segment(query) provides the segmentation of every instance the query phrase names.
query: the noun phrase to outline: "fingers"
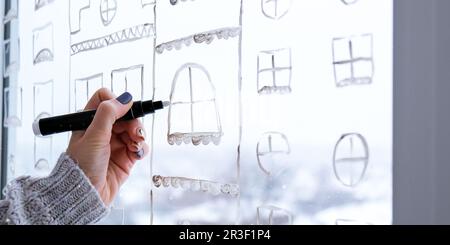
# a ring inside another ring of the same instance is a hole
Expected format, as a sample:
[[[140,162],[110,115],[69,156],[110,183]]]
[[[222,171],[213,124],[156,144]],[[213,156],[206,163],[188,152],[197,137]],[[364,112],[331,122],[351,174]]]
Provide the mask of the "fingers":
[[[85,136],[96,135],[102,134],[110,138],[113,126],[117,119],[118,119],[127,113],[132,106],[132,97],[130,93],[126,92],[120,96],[115,99],[111,99],[103,101],[98,105],[96,114],[91,124],[87,130]],[[95,104],[95,99],[92,104]]]
[[[132,140],[138,142],[142,142],[146,140],[146,132],[144,127],[141,121],[137,119],[134,120],[116,123],[113,128],[113,132],[117,134],[121,134],[125,132],[127,132],[131,139]]]
[[[97,108],[101,102],[108,100],[113,99],[116,97],[110,90],[105,88],[100,88],[102,89],[97,90],[93,96],[90,99],[84,109],[85,110],[90,110],[97,109]],[[84,135],[85,131],[73,131],[72,134],[71,140],[75,140],[80,138]]]
[[[109,100],[116,98],[116,97],[110,90],[105,88],[98,89],[95,93],[90,99],[85,107],[85,110],[90,110],[97,109],[101,102]]]

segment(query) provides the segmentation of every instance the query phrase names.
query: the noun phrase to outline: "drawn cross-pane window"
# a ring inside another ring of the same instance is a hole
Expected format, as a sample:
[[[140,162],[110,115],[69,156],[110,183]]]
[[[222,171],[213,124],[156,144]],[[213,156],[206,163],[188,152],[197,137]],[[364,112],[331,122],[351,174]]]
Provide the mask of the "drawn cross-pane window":
[[[269,18],[274,20],[278,20],[284,17],[289,11],[292,5],[292,0],[261,0],[261,7],[263,15]]]
[[[336,87],[342,87],[352,85],[372,84],[374,72],[373,49],[373,38],[372,34],[362,34],[364,35],[354,36],[343,38],[333,38],[333,62]]]
[[[360,183],[364,176],[369,162],[369,149],[368,144],[366,140],[361,134],[355,133],[351,133],[342,135],[335,145],[333,156],[333,170],[336,177],[343,185],[349,187],[353,187]]]
[[[53,32],[53,25],[54,24],[50,23],[42,27],[38,28],[33,31],[33,62],[35,65],[42,62],[48,62],[53,61],[54,57],[54,53]]]
[[[7,40],[5,41],[4,42],[4,52],[3,56],[4,60],[3,65],[4,77],[9,77],[11,73],[12,74],[18,72],[19,68],[20,48],[19,40],[11,41],[12,40]]]
[[[84,78],[76,79],[75,82],[74,93],[75,91],[75,111],[78,111],[83,109],[87,103],[90,98],[91,97],[92,97],[97,90],[103,87],[103,75],[102,73]]]
[[[340,1],[346,5],[349,5],[354,4],[359,1],[357,0],[342,0]]]
[[[35,120],[52,116],[53,112],[53,98],[54,94],[53,85],[53,81],[48,81],[41,83],[35,83],[33,91],[33,112]],[[43,137],[39,136],[35,136],[34,141],[34,165],[36,170],[41,171],[49,170],[50,166],[52,150],[52,136]]]
[[[154,6],[156,4],[156,0],[141,0],[141,4],[142,8],[144,8],[148,6]]]
[[[194,145],[198,145],[202,144],[207,145],[212,142],[217,145],[219,144],[223,134],[216,98],[216,92],[209,73],[203,66],[193,63],[187,63],[178,69],[174,77],[170,95],[170,101],[168,121],[168,143],[171,145],[175,144],[180,145],[184,142],[186,144],[192,143]]]
[[[70,22],[70,30],[71,34],[75,34],[79,32],[81,29],[81,20],[83,11],[90,8],[90,1],[92,0],[70,0],[69,4],[70,4],[69,20]]]
[[[293,223],[293,215],[290,211],[274,206],[270,205],[267,205],[263,206],[257,207],[257,214],[256,221],[257,225],[292,225]]]
[[[102,0],[100,6],[100,14],[102,21],[105,26],[109,25],[113,20],[115,17],[117,10],[117,4],[116,0]]]
[[[258,73],[257,78],[257,85],[258,93],[262,95],[265,94],[275,94],[273,93],[282,94],[291,93],[292,67],[292,63],[291,50],[289,47],[284,49],[273,50],[265,51],[261,51],[258,56],[257,63],[257,69]]]
[[[291,151],[288,139],[284,134],[276,132],[268,132],[263,134],[257,144],[256,150],[257,160],[259,167],[266,175],[271,176],[275,176],[283,171],[286,167],[285,157],[290,154]]]
[[[14,19],[17,19],[18,15],[18,0],[8,0],[10,1],[5,1],[5,15],[3,19],[3,23],[5,24],[9,22]]]
[[[132,95],[135,100],[139,100],[143,98],[144,78],[143,79],[144,69],[144,65],[137,65],[131,67],[119,69],[112,71],[111,76],[111,89],[114,93],[119,95],[124,92],[128,92],[132,94]]]
[[[4,89],[4,127],[18,127],[22,126],[23,110],[23,91],[21,87],[9,87]]]
[[[50,4],[54,2],[54,0],[35,0],[35,8],[34,6],[35,11],[39,10],[40,8],[45,7],[45,6]]]

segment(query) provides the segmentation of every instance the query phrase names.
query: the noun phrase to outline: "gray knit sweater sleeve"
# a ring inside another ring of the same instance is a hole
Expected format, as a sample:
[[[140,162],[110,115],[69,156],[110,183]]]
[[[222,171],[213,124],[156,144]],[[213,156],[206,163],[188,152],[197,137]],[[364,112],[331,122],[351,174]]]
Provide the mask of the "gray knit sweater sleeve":
[[[71,225],[80,224],[91,224],[98,221],[107,214],[107,208],[102,201],[98,193],[83,172],[71,158],[64,154],[62,154],[52,172],[48,177],[40,178],[22,177],[14,180],[5,188],[4,192],[6,199],[0,202],[0,224],[19,224],[54,225],[67,224]]]

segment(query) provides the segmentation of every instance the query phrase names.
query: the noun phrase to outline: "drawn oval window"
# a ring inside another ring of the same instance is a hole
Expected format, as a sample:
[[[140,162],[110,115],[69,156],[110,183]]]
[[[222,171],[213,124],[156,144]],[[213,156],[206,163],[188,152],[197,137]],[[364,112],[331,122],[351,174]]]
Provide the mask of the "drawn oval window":
[[[216,101],[216,92],[210,76],[208,72],[203,66],[193,63],[189,63],[180,67],[175,74],[171,89],[168,124],[168,143],[172,145],[176,144],[181,145],[182,143],[189,144],[198,145],[202,144],[207,145],[212,142],[218,145],[223,134],[219,113]]]
[[[292,5],[292,0],[261,0],[261,7],[263,15],[267,17],[274,20],[278,20],[285,16],[289,11]]]
[[[361,134],[355,133],[343,134],[336,144],[334,151],[333,158],[333,167],[334,173],[339,182],[341,182],[344,186],[353,187],[360,183],[364,176],[369,162],[369,152],[368,145],[366,140]]]
[[[290,146],[287,138],[284,134],[276,132],[268,132],[263,134],[257,144],[256,150],[257,156],[257,161],[260,168],[265,174],[269,176],[273,176],[278,174],[283,171],[286,167],[286,155],[290,155]]]
[[[117,8],[117,4],[116,0],[102,0],[101,2],[100,9],[100,13],[102,21],[105,26],[109,25],[113,20],[116,14]]]

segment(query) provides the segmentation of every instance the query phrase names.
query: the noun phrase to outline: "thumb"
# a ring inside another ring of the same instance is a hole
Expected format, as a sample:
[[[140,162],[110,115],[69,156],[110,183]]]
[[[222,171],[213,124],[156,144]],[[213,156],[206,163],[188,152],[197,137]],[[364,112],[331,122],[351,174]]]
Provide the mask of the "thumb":
[[[126,92],[121,95],[115,99],[112,99],[101,102],[97,109],[93,120],[86,132],[86,135],[90,135],[94,133],[111,134],[113,126],[117,119],[123,116],[129,111],[132,106],[132,94]]]

